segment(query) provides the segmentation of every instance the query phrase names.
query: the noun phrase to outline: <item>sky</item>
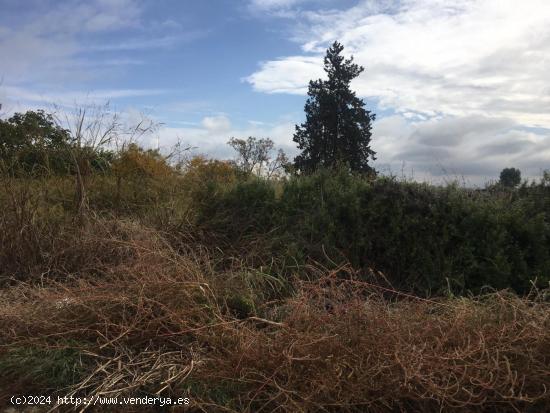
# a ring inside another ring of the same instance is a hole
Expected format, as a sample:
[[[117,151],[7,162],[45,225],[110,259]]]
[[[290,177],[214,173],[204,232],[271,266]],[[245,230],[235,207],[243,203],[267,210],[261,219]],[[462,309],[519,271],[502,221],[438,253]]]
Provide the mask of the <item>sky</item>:
[[[292,141],[294,125],[303,122],[308,80],[325,77],[321,63],[327,47],[336,39],[345,46],[344,53],[366,68],[351,86],[377,116],[373,128],[372,148],[378,153],[374,166],[381,172],[435,183],[456,180],[472,186],[496,179],[504,167],[519,167],[524,177],[536,178],[550,166],[550,5],[547,0],[237,0],[0,0],[0,117],[37,108],[70,107],[109,101],[112,109],[123,113],[129,121],[142,112],[161,125],[155,134],[144,138],[142,144],[167,150],[179,140],[196,148],[195,152],[226,159],[233,155],[226,143],[230,137],[268,137],[292,156],[298,153]]]

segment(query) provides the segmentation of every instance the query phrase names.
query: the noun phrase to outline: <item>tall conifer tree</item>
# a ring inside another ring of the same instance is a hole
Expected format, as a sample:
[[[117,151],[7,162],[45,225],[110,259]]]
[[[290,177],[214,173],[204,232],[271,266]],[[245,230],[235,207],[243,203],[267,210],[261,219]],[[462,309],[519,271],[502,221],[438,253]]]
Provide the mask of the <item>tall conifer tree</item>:
[[[340,43],[336,42],[328,49],[324,61],[324,69],[328,76],[327,80],[318,79],[310,81],[307,101],[305,105],[306,121],[301,126],[296,125],[296,131],[293,138],[302,152],[295,159],[295,166],[298,171],[306,173],[311,172],[320,167],[326,167],[330,168],[340,164],[346,165],[351,171],[364,172],[374,172],[368,161],[375,158],[375,152],[370,148],[371,132],[371,121],[375,120],[375,115],[365,109],[365,104],[350,88],[351,81],[362,73],[364,68],[353,63],[353,57],[346,59],[341,55],[344,48]]]

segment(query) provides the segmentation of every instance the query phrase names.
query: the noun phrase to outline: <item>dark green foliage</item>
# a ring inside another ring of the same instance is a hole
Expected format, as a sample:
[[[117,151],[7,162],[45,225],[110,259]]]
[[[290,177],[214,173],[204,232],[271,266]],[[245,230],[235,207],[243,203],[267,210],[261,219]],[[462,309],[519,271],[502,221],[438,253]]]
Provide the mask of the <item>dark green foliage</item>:
[[[519,169],[513,168],[504,168],[500,174],[500,184],[505,187],[512,188],[517,187],[521,182],[521,173]]]
[[[295,158],[295,166],[298,171],[309,173],[321,167],[331,168],[341,164],[346,165],[351,171],[360,172],[374,172],[368,164],[369,159],[374,159],[375,152],[370,148],[371,130],[371,121],[375,120],[375,115],[364,109],[365,104],[350,88],[350,82],[359,75],[365,69],[352,62],[354,58],[346,59],[341,55],[344,48],[341,44],[335,42],[327,51],[324,61],[324,68],[329,80],[318,79],[309,83],[308,98],[305,106],[306,122],[296,128],[294,139],[302,153]]]
[[[330,265],[349,262],[367,276],[370,267],[383,272],[395,288],[412,290],[424,294],[445,293],[450,287],[453,292],[479,291],[486,286],[497,288],[511,288],[524,294],[532,287],[531,280],[537,279],[540,286],[547,285],[550,274],[550,211],[538,209],[533,198],[544,198],[534,190],[524,197],[500,197],[479,191],[462,189],[455,186],[435,187],[425,184],[399,182],[390,178],[369,179],[349,174],[346,169],[338,172],[322,170],[314,174],[293,178],[283,185],[282,194],[276,201],[268,187],[256,181],[239,184],[222,193],[215,194],[207,206],[208,214],[203,215],[203,223],[230,238],[270,233],[269,254],[287,256],[289,262],[305,264],[308,258]]]
[[[243,181],[239,181],[233,186],[229,188],[223,188],[214,183],[210,183],[201,195],[201,202],[198,206],[198,223],[211,230],[224,234],[231,240],[238,240],[244,235],[253,233],[260,234],[268,232],[272,227],[274,220],[274,213],[276,208],[275,193],[274,189],[270,182],[259,178],[252,177]]]
[[[15,176],[36,176],[76,174],[75,154],[76,142],[68,130],[64,129],[57,124],[53,115],[47,113],[42,110],[28,111],[23,114],[17,113],[7,120],[0,120],[0,164],[3,172]],[[78,148],[80,160],[86,160],[89,169],[103,172],[108,171],[115,154],[111,151],[104,148],[93,148],[85,146]]]
[[[303,190],[290,183],[286,188],[280,203],[286,206],[287,216],[294,217],[286,230],[292,232],[292,239],[301,239],[304,246],[315,256],[320,245],[337,250],[358,268],[370,266],[383,271],[396,286],[427,292],[441,292],[450,282],[452,288],[461,292],[467,290],[479,291],[485,284],[497,288],[511,287],[525,293],[531,286],[529,280],[538,276],[542,286],[550,275],[550,229],[548,225],[549,216],[542,213],[527,215],[523,199],[517,200],[512,204],[451,186],[446,188],[437,188],[422,184],[397,182],[390,179],[379,179],[370,183],[355,177],[349,177],[346,183],[341,176],[330,178],[321,176],[310,177],[318,188],[306,203],[295,202]]]
[[[0,119],[0,160],[4,163],[4,167],[13,174],[22,171],[27,173],[31,172],[35,174],[52,173],[67,173],[71,163],[71,159],[69,150],[72,140],[68,131],[56,125],[53,116],[39,109],[38,111],[29,111],[24,114],[17,113],[6,121]]]

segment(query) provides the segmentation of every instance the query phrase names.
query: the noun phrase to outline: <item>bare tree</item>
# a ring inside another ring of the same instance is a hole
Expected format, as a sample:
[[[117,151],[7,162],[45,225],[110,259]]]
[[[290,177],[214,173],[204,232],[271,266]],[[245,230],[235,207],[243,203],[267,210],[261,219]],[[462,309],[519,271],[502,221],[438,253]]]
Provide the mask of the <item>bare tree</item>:
[[[267,176],[269,178],[281,176],[285,173],[287,169],[286,169],[289,164],[289,160],[286,154],[282,149],[278,149],[276,157],[268,163]]]
[[[176,170],[181,172],[185,165],[189,162],[190,156],[191,151],[198,148],[191,145],[184,143],[179,137],[176,142],[170,149],[170,150],[164,157],[169,164]]]
[[[282,149],[278,150],[276,156],[272,159],[272,154],[274,150],[274,142],[268,138],[257,138],[250,136],[246,140],[232,137],[228,143],[237,153],[236,165],[245,172],[250,174],[254,173],[260,176],[264,175],[270,178],[282,173],[284,167],[288,162],[288,158]]]
[[[62,116],[57,116],[58,123],[68,130],[75,141],[70,149],[75,173],[75,184],[76,194],[75,201],[77,213],[81,219],[84,215],[88,208],[87,190],[87,183],[91,170],[91,161],[105,150],[123,147],[130,142],[134,142],[143,136],[154,131],[157,126],[153,121],[143,116],[136,122],[129,124],[122,119],[120,114],[111,110],[108,102],[102,106],[97,104],[77,106],[73,111],[62,111]]]

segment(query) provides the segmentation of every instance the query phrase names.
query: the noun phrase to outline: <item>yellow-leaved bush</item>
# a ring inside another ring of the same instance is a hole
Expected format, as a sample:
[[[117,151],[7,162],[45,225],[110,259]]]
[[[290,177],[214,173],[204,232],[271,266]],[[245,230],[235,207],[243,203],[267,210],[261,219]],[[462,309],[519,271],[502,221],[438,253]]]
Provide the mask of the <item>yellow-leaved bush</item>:
[[[118,153],[111,165],[111,172],[116,178],[116,204],[120,207],[125,206],[130,207],[138,207],[141,205],[150,205],[151,202],[159,202],[162,195],[166,193],[166,187],[177,178],[177,174],[174,168],[169,164],[167,159],[156,150],[145,150],[137,145],[132,143]]]
[[[185,182],[185,186],[190,194],[197,195],[209,189],[216,190],[229,187],[237,181],[237,170],[231,162],[212,159],[199,155],[192,158],[188,163],[185,169],[183,178]]]

